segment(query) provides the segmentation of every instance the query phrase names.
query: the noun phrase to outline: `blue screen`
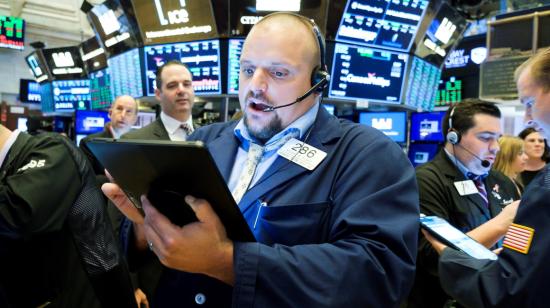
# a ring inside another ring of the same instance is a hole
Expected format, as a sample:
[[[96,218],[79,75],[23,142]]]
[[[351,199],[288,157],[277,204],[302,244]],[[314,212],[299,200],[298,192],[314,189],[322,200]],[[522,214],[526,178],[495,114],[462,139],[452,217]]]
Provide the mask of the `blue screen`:
[[[154,96],[154,91],[156,87],[156,72],[159,67],[168,61],[175,60],[179,61],[187,65],[193,76],[193,87],[196,95],[215,94],[221,94],[220,65],[220,45],[219,40],[208,40],[202,41],[150,46],[144,47],[147,91],[147,96]]]
[[[408,51],[415,35],[419,24],[429,3],[427,0],[348,0],[336,37],[337,40],[347,42],[403,51]]]
[[[115,97],[122,95],[129,95],[133,97],[141,97],[144,95],[141,70],[141,61],[138,48],[137,48],[108,59],[108,65],[110,73],[111,94]]]
[[[55,110],[58,111],[84,110],[89,108],[90,100],[90,81],[86,78],[81,80],[58,80],[52,82],[52,87],[54,106]]]
[[[406,138],[406,112],[361,112],[359,115],[359,123],[366,125],[371,126],[383,132],[386,136],[390,137],[393,141],[398,142],[405,142]]]
[[[408,155],[409,159],[413,165],[413,166],[417,166],[425,163],[432,160],[438,152],[440,145],[436,143],[411,143],[409,147]]]
[[[42,112],[53,112],[55,111],[53,98],[52,87],[52,83],[48,82],[40,85],[41,107]]]
[[[243,42],[244,44],[244,39],[230,39],[228,47],[228,85],[227,90],[228,94],[238,94],[239,79],[240,65],[240,59],[242,48]]]
[[[78,110],[75,115],[75,128],[76,134],[90,134],[99,132],[103,130],[106,123],[110,121],[108,117],[108,112],[102,111],[82,111]]]
[[[333,98],[348,99],[361,99],[393,103],[399,103],[401,99],[401,95],[408,55],[394,52],[385,51],[369,48],[336,43],[335,47],[329,93],[329,97]]]
[[[443,142],[444,140],[442,132],[442,122],[445,112],[429,112],[425,113],[412,113],[411,116],[410,141],[422,141]]]
[[[416,57],[413,57],[412,66],[409,74],[405,99],[405,104],[423,110],[432,110],[435,104],[436,95],[437,93],[439,80],[441,75],[441,70],[438,68]]]

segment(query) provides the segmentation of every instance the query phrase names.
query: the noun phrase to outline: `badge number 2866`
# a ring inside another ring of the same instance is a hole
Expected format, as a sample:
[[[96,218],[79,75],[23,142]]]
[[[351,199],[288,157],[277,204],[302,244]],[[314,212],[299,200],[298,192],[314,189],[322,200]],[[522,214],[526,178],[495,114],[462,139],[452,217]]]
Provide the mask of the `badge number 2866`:
[[[279,149],[277,153],[281,156],[309,170],[315,169],[322,160],[326,157],[327,153],[295,138],[294,138],[286,142],[284,146]]]

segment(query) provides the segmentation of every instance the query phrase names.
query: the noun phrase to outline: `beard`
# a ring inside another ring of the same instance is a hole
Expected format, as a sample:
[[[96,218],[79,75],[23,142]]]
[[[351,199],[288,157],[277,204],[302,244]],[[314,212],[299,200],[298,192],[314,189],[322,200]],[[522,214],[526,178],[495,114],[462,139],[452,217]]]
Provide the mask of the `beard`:
[[[273,117],[271,118],[267,124],[262,127],[256,129],[251,125],[249,116],[245,112],[244,117],[244,123],[247,130],[249,134],[264,144],[276,134],[283,130],[282,124],[281,120],[275,112]]]

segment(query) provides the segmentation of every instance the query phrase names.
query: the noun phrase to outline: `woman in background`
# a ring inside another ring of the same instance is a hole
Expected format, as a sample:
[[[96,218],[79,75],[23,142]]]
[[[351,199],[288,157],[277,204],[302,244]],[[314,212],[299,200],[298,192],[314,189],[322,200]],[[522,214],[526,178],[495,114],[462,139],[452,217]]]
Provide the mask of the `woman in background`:
[[[511,136],[502,136],[498,141],[500,149],[497,154],[493,168],[510,178],[515,185],[520,195],[522,194],[524,186],[518,178],[518,175],[525,170],[527,156],[524,152],[524,141],[519,138]]]
[[[519,178],[520,182],[526,187],[538,173],[539,171],[543,169],[549,160],[550,154],[545,140],[539,132],[532,128],[525,128],[518,136],[524,140],[524,149],[525,153],[528,157],[525,169],[520,175]]]

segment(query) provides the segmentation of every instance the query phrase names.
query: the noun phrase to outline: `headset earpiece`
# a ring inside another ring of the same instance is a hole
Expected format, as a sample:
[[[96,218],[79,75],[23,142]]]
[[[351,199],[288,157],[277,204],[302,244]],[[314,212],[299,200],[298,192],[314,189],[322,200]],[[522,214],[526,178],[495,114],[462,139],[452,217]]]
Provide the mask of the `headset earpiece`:
[[[326,48],[325,41],[318,27],[314,21],[310,19],[308,19],[311,24],[314,35],[318,43],[319,50],[320,54],[320,66],[314,67],[316,68],[312,71],[311,78],[311,87],[318,85],[315,91],[319,93],[323,92],[324,89],[327,85],[331,75],[327,72],[326,67],[325,54]]]
[[[460,133],[453,128],[452,121],[455,110],[455,107],[453,106],[449,115],[449,121],[448,119],[449,128],[446,137],[447,142],[448,142],[453,145],[455,145],[459,143],[461,139],[461,137]]]

